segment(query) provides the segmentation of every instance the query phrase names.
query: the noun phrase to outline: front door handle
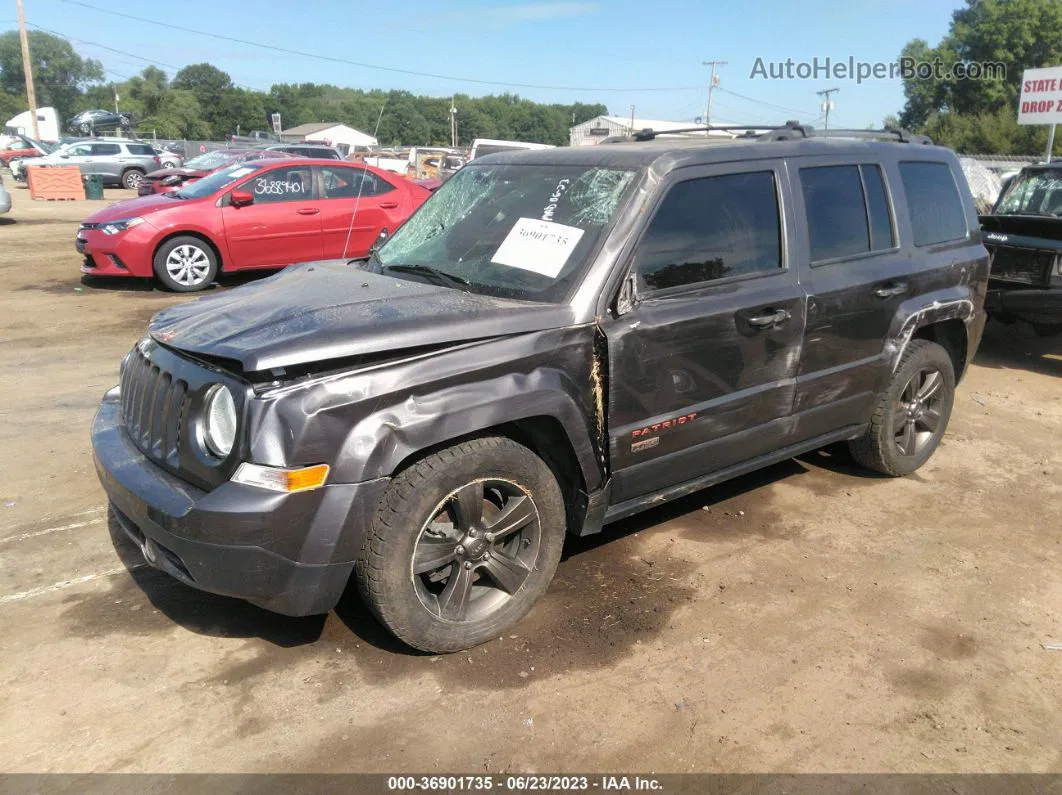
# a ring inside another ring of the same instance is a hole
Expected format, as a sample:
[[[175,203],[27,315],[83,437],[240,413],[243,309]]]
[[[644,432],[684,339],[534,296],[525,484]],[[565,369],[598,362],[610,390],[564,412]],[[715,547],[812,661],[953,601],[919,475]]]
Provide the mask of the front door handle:
[[[315,215],[319,213],[319,208],[302,208],[295,211],[301,215]]]
[[[777,326],[787,321],[790,317],[790,312],[786,310],[777,310],[763,315],[759,315],[747,318],[749,325],[755,328],[769,328]]]
[[[873,290],[873,294],[879,298],[885,299],[902,295],[908,291],[908,285],[904,282],[895,282],[886,284],[878,287]]]
[[[400,206],[398,202],[383,202],[378,206],[382,209],[390,210],[392,209],[396,209]]]

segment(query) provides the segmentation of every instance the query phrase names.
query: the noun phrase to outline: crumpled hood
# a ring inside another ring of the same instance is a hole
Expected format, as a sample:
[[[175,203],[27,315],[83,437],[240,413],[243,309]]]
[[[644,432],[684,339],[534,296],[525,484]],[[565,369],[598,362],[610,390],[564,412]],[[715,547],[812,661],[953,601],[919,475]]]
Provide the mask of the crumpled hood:
[[[154,315],[148,333],[161,344],[186,352],[239,361],[247,373],[335,359],[564,327],[575,323],[570,306],[519,301],[479,295],[414,281],[373,274],[341,260],[309,263],[287,269],[272,277],[223,294],[172,307]]]
[[[150,178],[160,180],[169,176],[179,176],[185,178],[200,178],[209,173],[210,170],[179,167],[159,169],[151,172],[147,175]]]

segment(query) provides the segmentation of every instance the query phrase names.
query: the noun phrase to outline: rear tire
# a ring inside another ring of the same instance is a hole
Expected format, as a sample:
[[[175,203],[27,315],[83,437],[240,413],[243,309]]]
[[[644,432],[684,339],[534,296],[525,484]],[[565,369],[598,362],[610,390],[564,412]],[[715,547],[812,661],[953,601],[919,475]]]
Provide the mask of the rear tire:
[[[485,437],[464,442],[427,456],[395,476],[384,495],[355,566],[355,583],[366,605],[395,636],[412,647],[434,653],[456,652],[496,638],[519,621],[546,590],[559,564],[565,534],[566,514],[562,493],[550,468],[530,450],[505,437]]]
[[[169,290],[175,292],[192,292],[204,289],[215,280],[218,270],[217,257],[212,247],[201,238],[186,235],[173,238],[162,244],[156,252],[153,261],[153,270],[160,283]]]
[[[946,430],[952,409],[955,389],[955,374],[951,357],[941,345],[924,339],[915,339],[908,344],[887,388],[879,398],[865,435],[849,443],[851,452],[856,461],[868,469],[895,477],[909,474],[920,468],[933,454]]]
[[[139,169],[132,168],[124,171],[121,178],[122,186],[128,189],[136,190],[145,176],[145,172]]]

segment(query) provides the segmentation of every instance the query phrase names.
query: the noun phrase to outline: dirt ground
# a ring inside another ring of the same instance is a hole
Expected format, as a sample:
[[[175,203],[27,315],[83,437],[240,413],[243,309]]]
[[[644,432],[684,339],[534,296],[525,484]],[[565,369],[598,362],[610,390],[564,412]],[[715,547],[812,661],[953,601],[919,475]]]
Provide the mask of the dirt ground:
[[[76,223],[103,202],[37,203],[15,187],[15,209],[0,222],[0,768],[9,772],[197,771],[535,772],[648,771],[851,772],[1062,771],[1062,654],[1040,644],[1062,641],[1062,340],[1039,340],[1027,328],[990,325],[981,352],[959,392],[950,431],[937,455],[919,474],[902,480],[878,479],[856,470],[838,449],[806,456],[625,521],[590,541],[571,542],[549,595],[511,634],[474,651],[440,658],[411,654],[391,641],[353,599],[327,618],[291,619],[187,588],[142,565],[132,550],[113,541],[90,457],[89,425],[101,393],[114,384],[119,362],[155,311],[182,299],[135,283],[82,284],[73,243]]]

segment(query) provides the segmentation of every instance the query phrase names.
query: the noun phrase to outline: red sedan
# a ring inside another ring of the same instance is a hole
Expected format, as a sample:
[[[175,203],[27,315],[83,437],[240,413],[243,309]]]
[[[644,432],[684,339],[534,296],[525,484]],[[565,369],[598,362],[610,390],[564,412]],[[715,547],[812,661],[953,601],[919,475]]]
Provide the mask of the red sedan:
[[[188,160],[180,167],[156,170],[144,176],[138,187],[138,195],[143,196],[176,191],[216,170],[247,161],[274,158],[291,158],[288,153],[277,151],[264,151],[259,149],[225,148],[204,153]]]
[[[81,272],[88,275],[154,277],[166,287],[177,292],[197,291],[209,285],[220,271],[279,268],[300,262],[365,256],[384,228],[392,233],[431,195],[428,190],[381,169],[340,161],[300,159],[250,161],[222,169],[178,191],[119,202],[89,216],[78,228],[76,247],[85,257]]]
[[[0,162],[5,166],[9,166],[12,160],[33,158],[42,156],[46,152],[33,144],[30,139],[20,137],[6,146],[0,148]]]

